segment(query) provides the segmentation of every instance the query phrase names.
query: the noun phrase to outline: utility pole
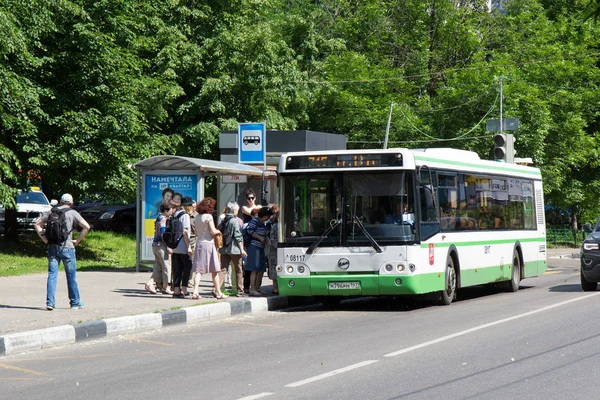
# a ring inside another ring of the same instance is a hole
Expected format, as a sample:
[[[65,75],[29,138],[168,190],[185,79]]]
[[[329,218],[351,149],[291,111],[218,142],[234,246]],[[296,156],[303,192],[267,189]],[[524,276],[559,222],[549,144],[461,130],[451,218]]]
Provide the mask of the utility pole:
[[[391,124],[392,110],[395,103],[392,102],[390,105],[389,117],[388,118],[385,136],[383,149],[387,149],[389,133],[390,125]]]

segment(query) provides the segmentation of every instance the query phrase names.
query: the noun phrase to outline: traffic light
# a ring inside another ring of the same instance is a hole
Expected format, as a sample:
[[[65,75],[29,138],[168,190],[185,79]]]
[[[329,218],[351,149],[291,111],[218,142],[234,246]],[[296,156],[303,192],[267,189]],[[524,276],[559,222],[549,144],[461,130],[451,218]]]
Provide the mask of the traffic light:
[[[515,150],[514,149],[514,138],[513,134],[499,133],[494,136],[494,156],[496,160],[500,160],[507,163],[514,163]]]

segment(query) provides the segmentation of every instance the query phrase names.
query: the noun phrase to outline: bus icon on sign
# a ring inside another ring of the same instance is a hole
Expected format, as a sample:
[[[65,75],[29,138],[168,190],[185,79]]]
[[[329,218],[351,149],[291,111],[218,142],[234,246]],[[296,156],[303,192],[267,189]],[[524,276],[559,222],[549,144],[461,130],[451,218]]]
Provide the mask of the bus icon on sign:
[[[245,136],[244,135],[243,140],[244,145],[254,144],[255,145],[259,145],[260,143],[260,137],[258,136]]]

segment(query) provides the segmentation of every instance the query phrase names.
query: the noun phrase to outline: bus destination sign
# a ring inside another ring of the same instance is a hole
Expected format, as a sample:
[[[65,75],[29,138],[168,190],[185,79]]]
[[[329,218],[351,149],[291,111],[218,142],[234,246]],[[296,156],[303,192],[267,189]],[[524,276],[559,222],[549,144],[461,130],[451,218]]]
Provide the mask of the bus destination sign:
[[[370,154],[345,154],[323,155],[311,155],[291,156],[287,158],[286,163],[287,169],[306,169],[329,168],[358,168],[381,167],[402,166],[402,154],[398,153]]]

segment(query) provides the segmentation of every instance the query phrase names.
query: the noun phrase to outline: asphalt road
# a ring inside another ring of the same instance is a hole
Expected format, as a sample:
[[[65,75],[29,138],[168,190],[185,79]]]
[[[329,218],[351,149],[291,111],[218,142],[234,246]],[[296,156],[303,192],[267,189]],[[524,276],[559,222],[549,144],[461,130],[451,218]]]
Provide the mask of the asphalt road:
[[[487,288],[474,288],[463,291],[461,299],[448,307],[434,306],[425,299],[375,299],[347,302],[336,309],[315,307],[254,315],[201,324],[179,326],[133,336],[122,336],[95,342],[4,357],[0,362],[0,398],[17,399],[21,397],[51,399],[140,399],[159,398],[222,399],[513,399],[596,399],[600,378],[597,361],[600,344],[600,292],[582,293],[577,268],[573,266],[559,266],[540,277],[523,281],[520,292],[509,293]]]

